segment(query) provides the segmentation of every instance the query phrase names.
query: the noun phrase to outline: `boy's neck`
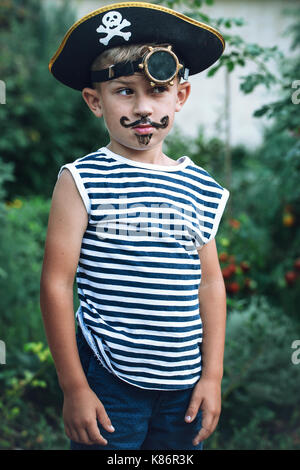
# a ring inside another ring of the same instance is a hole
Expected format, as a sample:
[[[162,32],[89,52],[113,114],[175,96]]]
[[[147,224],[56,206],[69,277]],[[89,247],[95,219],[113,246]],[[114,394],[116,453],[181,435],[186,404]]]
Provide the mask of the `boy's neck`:
[[[150,149],[140,150],[131,149],[123,146],[116,142],[112,141],[106,146],[109,150],[128,159],[144,163],[158,165],[177,165],[178,163],[165,155],[162,151],[162,147],[158,146]]]

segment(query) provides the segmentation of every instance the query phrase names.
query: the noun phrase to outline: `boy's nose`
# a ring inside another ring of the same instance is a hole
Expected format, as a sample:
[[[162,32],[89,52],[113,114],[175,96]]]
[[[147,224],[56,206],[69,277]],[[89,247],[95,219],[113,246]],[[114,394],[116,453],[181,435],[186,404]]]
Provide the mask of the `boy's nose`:
[[[133,111],[135,115],[139,116],[143,116],[148,117],[146,116],[151,116],[152,112],[152,108],[150,103],[148,99],[144,97],[142,98],[136,99]]]

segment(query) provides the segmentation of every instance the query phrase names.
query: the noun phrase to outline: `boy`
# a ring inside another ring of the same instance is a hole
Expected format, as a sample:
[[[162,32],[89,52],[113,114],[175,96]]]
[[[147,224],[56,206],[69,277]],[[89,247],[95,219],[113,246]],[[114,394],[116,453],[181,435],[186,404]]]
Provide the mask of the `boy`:
[[[203,441],[216,429],[221,407],[221,385],[225,329],[226,303],[225,290],[214,239],[229,193],[186,156],[174,161],[163,153],[162,144],[173,123],[175,112],[179,112],[190,94],[190,83],[181,80],[210,66],[223,53],[224,41],[220,34],[212,28],[164,7],[145,3],[130,2],[111,5],[98,9],[77,22],[68,32],[50,64],[50,70],[56,78],[66,85],[79,90],[93,114],[98,118],[103,117],[110,136],[110,143],[97,151],[62,167],[53,194],[41,281],[41,307],[47,336],[64,396],[63,414],[66,434],[71,440],[71,449],[182,449],[202,449]],[[78,326],[76,343],[73,303],[73,284],[76,270],[80,305],[76,315]]]

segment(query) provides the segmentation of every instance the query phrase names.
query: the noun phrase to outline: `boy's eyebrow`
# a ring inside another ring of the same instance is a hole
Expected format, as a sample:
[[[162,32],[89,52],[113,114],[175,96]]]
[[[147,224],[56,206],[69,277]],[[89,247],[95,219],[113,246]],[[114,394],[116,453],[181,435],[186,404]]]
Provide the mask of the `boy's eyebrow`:
[[[132,79],[132,77],[125,78],[119,77],[121,78],[116,78],[110,81],[111,84],[116,83],[126,85],[132,85],[134,84],[136,80]]]
[[[125,79],[124,80],[120,79],[115,79],[111,81],[112,84],[117,83],[128,85],[132,83],[132,82],[129,81]]]

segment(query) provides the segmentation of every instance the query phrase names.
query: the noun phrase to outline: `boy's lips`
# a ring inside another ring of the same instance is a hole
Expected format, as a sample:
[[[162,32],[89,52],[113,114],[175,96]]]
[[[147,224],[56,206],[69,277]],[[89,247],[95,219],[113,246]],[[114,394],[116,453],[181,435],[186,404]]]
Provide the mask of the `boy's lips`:
[[[133,127],[133,128],[135,132],[141,135],[152,133],[153,133],[154,129],[155,128],[149,125],[139,125],[135,127]]]

